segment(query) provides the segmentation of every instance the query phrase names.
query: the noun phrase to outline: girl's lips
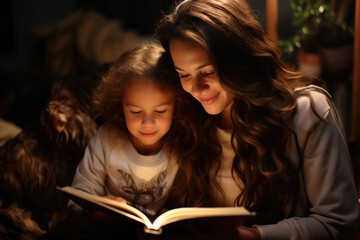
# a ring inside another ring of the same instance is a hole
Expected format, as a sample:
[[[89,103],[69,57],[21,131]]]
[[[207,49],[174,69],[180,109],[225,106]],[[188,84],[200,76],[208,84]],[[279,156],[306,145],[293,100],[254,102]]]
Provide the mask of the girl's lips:
[[[208,98],[199,98],[200,102],[205,105],[207,105],[211,104],[216,101],[216,100],[218,97],[220,93],[216,94],[215,96]]]
[[[144,132],[140,132],[141,135],[145,137],[152,137],[153,136],[158,132],[156,131],[147,133]]]

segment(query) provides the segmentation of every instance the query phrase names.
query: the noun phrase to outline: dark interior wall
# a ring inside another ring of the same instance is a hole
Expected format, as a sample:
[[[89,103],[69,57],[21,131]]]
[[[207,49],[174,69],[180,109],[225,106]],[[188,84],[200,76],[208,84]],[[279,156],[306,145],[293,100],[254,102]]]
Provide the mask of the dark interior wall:
[[[122,22],[124,27],[128,29],[136,29],[139,34],[144,35],[151,35],[153,31],[154,24],[161,18],[162,12],[167,11],[173,4],[175,0],[125,0],[127,1],[111,0],[102,1],[94,0],[74,0],[75,8],[78,9],[90,9],[88,8],[96,9],[102,13],[107,17],[111,19],[118,19]]]
[[[292,21],[291,10],[289,6],[289,0],[277,0],[278,2],[278,35],[279,39],[284,39],[289,37],[294,31],[291,21]],[[248,0],[249,3],[255,11],[258,11],[258,14],[259,20],[266,30],[266,0]]]
[[[0,2],[0,96],[0,118],[13,122],[22,127],[36,119],[45,102],[49,96],[49,89],[51,82],[47,76],[42,76],[41,71],[35,72],[36,65],[32,56],[34,52],[32,34],[38,28],[53,25],[72,14],[75,9],[73,0],[54,0],[50,1],[44,0],[5,0]]]
[[[74,10],[74,4],[73,0],[57,0],[53,1],[39,0],[6,0],[0,2],[0,14],[2,19],[0,33],[1,44],[0,57],[0,70],[4,71],[16,69],[17,70],[25,67],[29,64],[30,58],[31,47],[30,43],[31,39],[31,32],[36,28],[54,24],[70,15]]]
[[[111,19],[119,19],[125,28],[135,30],[142,35],[151,35],[153,31],[154,25],[161,17],[162,12],[166,12],[174,4],[175,0],[106,0],[102,1],[96,0],[5,0],[0,3],[0,71],[23,68],[27,66],[31,60],[31,35],[33,30],[40,27],[51,26],[68,17],[79,9],[95,9]],[[288,0],[278,0],[279,4],[279,38],[286,38],[290,34],[292,30],[290,22],[291,16],[288,4]],[[266,0],[248,0],[250,5],[258,12],[259,20],[266,29]]]
[[[41,68],[42,54],[41,49],[37,48],[38,43],[34,42],[34,35],[39,34],[39,31],[46,31],[47,27],[51,27],[71,16],[79,10],[93,9],[102,14],[106,18],[120,20],[124,28],[133,30],[140,35],[151,35],[154,23],[161,17],[161,12],[166,10],[173,2],[172,0],[105,0],[103,1],[93,0],[5,0],[0,2],[0,118],[13,122],[21,127],[25,127],[28,124],[36,120],[45,102],[49,98],[51,84],[54,79],[54,76],[49,75],[45,69]]]
[[[175,0],[57,0],[5,0],[0,2],[0,117],[15,123],[22,127],[37,119],[38,115],[49,95],[49,89],[54,76],[48,75],[46,70],[39,67],[41,60],[41,51],[35,46],[33,37],[35,31],[43,31],[48,27],[53,26],[71,16],[80,9],[94,9],[109,19],[119,20],[125,29],[133,30],[142,36],[151,36],[156,22],[161,18],[163,12],[167,12],[174,4]],[[291,33],[290,15],[287,0],[279,0],[279,36],[284,37]],[[266,28],[266,0],[248,0],[250,4],[256,11],[262,25]]]
[[[93,0],[5,0],[0,3],[0,70],[5,71],[27,67],[31,60],[31,37],[35,29],[53,25],[60,21],[65,19],[78,10],[83,9],[95,9],[109,19],[116,19],[120,20],[125,28],[135,30],[142,35],[148,35],[152,33],[153,25],[161,16],[161,11],[166,11],[173,2],[173,0],[107,0],[103,1]]]

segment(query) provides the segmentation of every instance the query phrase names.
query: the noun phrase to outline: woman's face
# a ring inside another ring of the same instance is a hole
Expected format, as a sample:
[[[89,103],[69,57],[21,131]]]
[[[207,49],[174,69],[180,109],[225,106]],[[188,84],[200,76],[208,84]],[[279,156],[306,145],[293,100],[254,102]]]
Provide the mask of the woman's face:
[[[186,40],[173,39],[170,43],[170,51],[175,67],[175,68],[179,75],[183,89],[190,94],[201,103],[207,113],[214,115],[222,113],[225,109],[230,107],[233,99],[223,88],[220,83],[219,78],[205,50],[201,46],[194,42]]]

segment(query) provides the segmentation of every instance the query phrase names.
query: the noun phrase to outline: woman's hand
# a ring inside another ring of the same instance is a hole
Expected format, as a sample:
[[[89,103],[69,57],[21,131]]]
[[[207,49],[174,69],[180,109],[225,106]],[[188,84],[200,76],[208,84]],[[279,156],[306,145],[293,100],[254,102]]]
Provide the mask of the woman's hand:
[[[238,227],[238,234],[239,232],[240,239],[255,240],[259,240],[261,239],[261,235],[259,230],[255,227],[249,228],[251,227]]]
[[[224,219],[215,219],[203,220],[198,223],[185,225],[187,226],[181,229],[181,233],[174,231],[167,239],[173,239],[170,237],[175,236],[174,240],[175,239],[208,240],[228,239],[229,240],[260,240],[261,236],[260,231],[255,227],[247,227],[239,226],[236,220],[230,218],[228,219],[222,218]],[[178,238],[179,234],[181,236],[185,234],[185,238]]]

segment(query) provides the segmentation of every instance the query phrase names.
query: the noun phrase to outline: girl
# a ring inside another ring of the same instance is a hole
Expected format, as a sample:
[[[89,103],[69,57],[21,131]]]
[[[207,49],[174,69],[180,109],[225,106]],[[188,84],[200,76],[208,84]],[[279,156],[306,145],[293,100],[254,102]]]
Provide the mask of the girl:
[[[77,169],[72,185],[76,188],[96,195],[105,196],[121,201],[125,200],[129,203],[139,208],[149,215],[155,215],[163,204],[178,168],[176,162],[177,158],[193,158],[189,154],[195,145],[193,132],[195,128],[189,123],[190,116],[183,109],[192,107],[187,105],[186,97],[180,93],[181,84],[174,84],[177,74],[169,64],[170,60],[166,55],[160,45],[154,44],[148,44],[130,50],[125,53],[115,62],[111,64],[100,85],[95,92],[95,101],[104,117],[105,123],[91,140]]]
[[[252,228],[238,227],[238,239],[353,239],[356,233],[356,225],[359,211],[355,184],[345,136],[330,96],[324,89],[314,85],[314,79],[301,73],[289,69],[280,61],[280,52],[276,44],[267,37],[245,0],[185,0],[177,5],[176,9],[161,20],[157,27],[157,37],[167,52],[171,53],[172,59],[183,89],[194,97],[209,115],[197,120],[203,122],[203,132],[200,144],[204,150],[202,157],[194,161],[182,158],[179,162],[179,182],[188,184],[175,184],[171,198],[180,205],[197,205],[244,206],[250,210],[261,213],[262,218]]]

